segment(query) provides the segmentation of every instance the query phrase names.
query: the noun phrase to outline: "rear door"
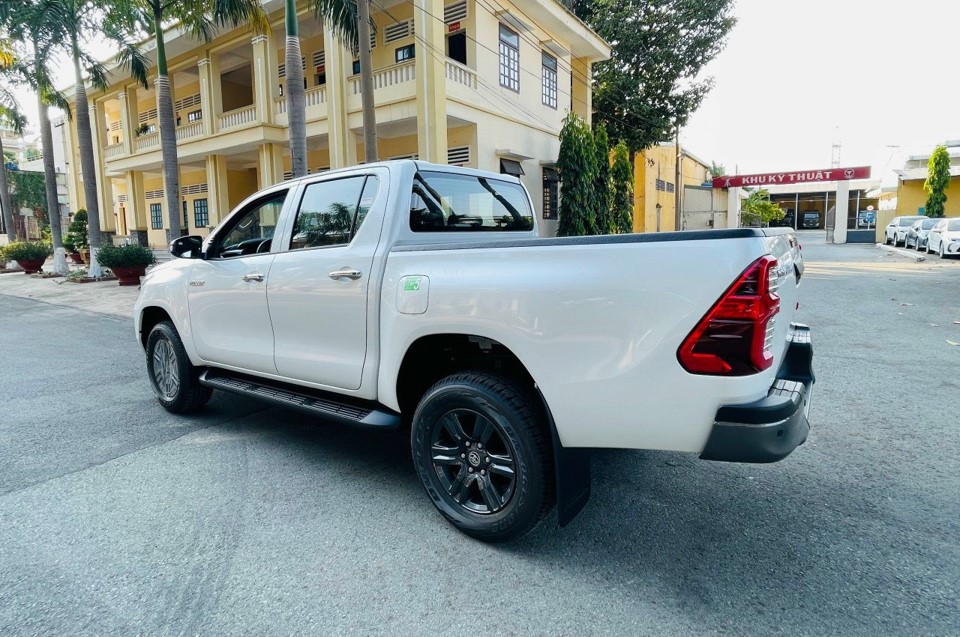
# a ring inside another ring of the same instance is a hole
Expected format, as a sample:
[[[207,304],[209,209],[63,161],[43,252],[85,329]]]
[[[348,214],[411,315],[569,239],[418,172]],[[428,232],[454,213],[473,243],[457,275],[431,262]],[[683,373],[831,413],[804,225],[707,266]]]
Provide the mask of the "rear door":
[[[374,257],[383,223],[383,206],[379,206],[375,214],[368,215],[380,192],[386,193],[386,170],[377,169],[367,172],[339,176],[307,184],[298,203],[292,229],[272,265],[267,293],[274,334],[274,359],[278,373],[290,379],[346,390],[359,390],[367,352],[368,309]]]

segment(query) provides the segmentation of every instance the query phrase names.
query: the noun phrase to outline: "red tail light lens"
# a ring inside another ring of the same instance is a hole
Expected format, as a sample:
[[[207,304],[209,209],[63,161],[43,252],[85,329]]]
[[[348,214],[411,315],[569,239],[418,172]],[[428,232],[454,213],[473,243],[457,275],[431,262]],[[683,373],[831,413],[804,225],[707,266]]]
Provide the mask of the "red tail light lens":
[[[769,368],[773,363],[772,341],[776,316],[780,308],[780,299],[776,292],[781,281],[776,258],[767,255],[752,263],[710,309],[684,341],[678,351],[678,360],[685,370],[694,374],[734,376],[750,375]]]

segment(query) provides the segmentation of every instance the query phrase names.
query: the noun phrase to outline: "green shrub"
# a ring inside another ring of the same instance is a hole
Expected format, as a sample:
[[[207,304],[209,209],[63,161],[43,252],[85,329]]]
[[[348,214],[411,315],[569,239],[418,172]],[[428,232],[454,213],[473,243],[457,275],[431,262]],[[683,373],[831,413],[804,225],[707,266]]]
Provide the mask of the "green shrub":
[[[39,241],[18,241],[9,244],[3,248],[3,257],[7,260],[44,260],[53,253],[50,244]]]
[[[88,236],[88,219],[86,210],[80,209],[74,215],[69,225],[67,234],[63,241],[64,248],[70,252],[78,252],[89,247]]]
[[[108,268],[146,266],[154,263],[154,256],[151,250],[145,247],[137,245],[128,245],[120,246],[108,245],[100,248],[97,253],[97,260],[103,266]]]

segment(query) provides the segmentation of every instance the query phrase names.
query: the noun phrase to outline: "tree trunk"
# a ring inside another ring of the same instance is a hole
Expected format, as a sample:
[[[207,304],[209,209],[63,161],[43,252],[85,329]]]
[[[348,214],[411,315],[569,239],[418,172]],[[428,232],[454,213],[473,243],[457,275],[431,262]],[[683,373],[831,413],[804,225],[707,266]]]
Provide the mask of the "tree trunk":
[[[166,58],[161,15],[155,14],[157,60],[158,75],[155,82],[161,149],[164,177],[164,194],[167,205],[168,221],[167,245],[181,236],[181,220],[179,177],[176,132],[172,97]]]
[[[38,94],[39,118],[43,156],[44,177],[47,203],[47,215],[51,230],[51,235],[54,251],[54,259],[53,270],[55,274],[67,275],[68,271],[62,240],[62,230],[57,188],[51,125],[47,105]]]
[[[286,40],[285,49],[285,68],[289,142],[291,158],[292,173],[294,178],[305,176],[307,172],[307,159],[305,97],[303,65],[295,0],[286,0],[285,7]]]
[[[0,138],[0,162],[3,162],[0,166],[0,206],[2,210],[3,221],[8,239],[11,242],[16,241],[17,236],[14,226],[14,216],[6,172],[6,163],[3,154],[2,138]]]
[[[77,135],[80,154],[81,173],[83,177],[85,204],[88,215],[88,241],[90,250],[89,277],[99,277],[103,275],[97,256],[97,252],[101,244],[101,233],[97,186],[98,182],[95,166],[91,125],[88,107],[88,100],[78,58],[78,49],[74,45],[74,58]]]
[[[375,106],[370,45],[370,31],[369,0],[357,0],[358,30],[359,38],[358,43],[360,67],[360,81],[362,105],[365,162],[369,164],[378,161]]]

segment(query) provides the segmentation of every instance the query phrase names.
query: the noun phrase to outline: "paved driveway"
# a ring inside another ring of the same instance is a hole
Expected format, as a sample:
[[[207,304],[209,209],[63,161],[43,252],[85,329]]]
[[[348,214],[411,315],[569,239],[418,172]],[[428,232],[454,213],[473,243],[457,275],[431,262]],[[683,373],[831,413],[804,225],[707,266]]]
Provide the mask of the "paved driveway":
[[[411,468],[404,434],[363,432],[321,425],[305,417],[231,396],[216,396],[203,416],[186,419],[168,415],[152,400],[128,320],[0,295],[0,628],[0,635],[80,635],[440,635],[960,635],[960,380],[960,324],[960,264],[909,263],[869,246],[827,246],[812,233],[801,236],[808,265],[799,317],[814,327],[817,381],[809,442],[781,464],[762,466],[708,463],[683,454],[602,450],[595,458],[593,499],[577,521],[561,531],[550,521],[515,545],[486,546],[455,533],[432,510]]]

